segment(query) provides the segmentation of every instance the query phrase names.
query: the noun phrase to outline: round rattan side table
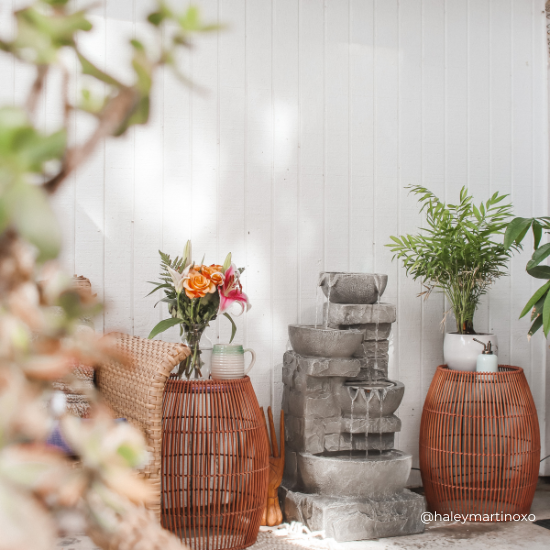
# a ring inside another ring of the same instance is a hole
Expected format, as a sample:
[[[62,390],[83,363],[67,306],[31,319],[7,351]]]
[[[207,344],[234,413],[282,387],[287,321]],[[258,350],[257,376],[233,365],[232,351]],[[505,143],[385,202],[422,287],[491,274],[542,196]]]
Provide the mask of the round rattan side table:
[[[166,383],[163,400],[162,487],[162,525],[180,537],[182,541],[194,550],[221,550],[246,548],[256,541],[267,493],[268,459],[269,454],[263,418],[249,377],[226,381],[210,380],[182,381],[171,377]]]
[[[498,373],[481,373],[450,370],[444,365],[438,367],[429,389],[423,409],[420,432],[420,468],[428,506],[433,513],[470,515],[470,521],[512,521],[514,514],[528,514],[532,503],[538,478],[540,454],[540,437],[538,420],[534,402],[522,368],[500,365]]]

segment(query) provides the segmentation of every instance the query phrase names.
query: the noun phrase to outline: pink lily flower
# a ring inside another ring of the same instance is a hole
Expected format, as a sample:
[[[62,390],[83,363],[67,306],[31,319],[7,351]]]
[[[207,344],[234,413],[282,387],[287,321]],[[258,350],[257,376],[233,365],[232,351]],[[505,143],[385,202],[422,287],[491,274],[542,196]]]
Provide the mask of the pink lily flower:
[[[242,307],[239,315],[249,310],[251,306],[245,293],[243,293],[239,278],[240,274],[235,265],[231,264],[229,268],[225,271],[223,284],[218,287],[219,291],[220,299],[219,314],[224,312],[235,302]]]

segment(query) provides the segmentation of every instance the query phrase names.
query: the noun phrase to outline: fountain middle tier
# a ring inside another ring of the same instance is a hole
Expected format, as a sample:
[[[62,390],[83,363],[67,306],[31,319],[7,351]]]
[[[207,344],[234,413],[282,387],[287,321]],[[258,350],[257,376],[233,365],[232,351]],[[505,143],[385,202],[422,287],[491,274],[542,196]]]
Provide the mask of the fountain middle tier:
[[[362,360],[351,358],[334,358],[328,359],[302,356],[294,351],[287,351],[285,355],[282,375],[284,384],[283,403],[287,428],[287,449],[317,454],[326,451],[361,449],[386,449],[393,444],[393,434],[401,429],[400,420],[393,414],[403,398],[404,386],[400,382],[384,379],[376,381],[360,379]],[[389,434],[380,442],[370,447],[373,438],[364,434]],[[350,390],[356,398],[352,412]]]
[[[404,386],[401,382],[388,380],[364,381],[348,380],[343,385],[338,392],[339,402],[342,413],[346,416],[350,416],[352,412],[352,396],[357,390],[357,396],[353,395],[353,415],[357,418],[366,415],[368,410],[368,418],[373,418],[386,417],[392,415],[400,405],[404,395]]]
[[[368,408],[369,418],[391,417],[401,403],[404,393],[404,386],[401,382],[384,379],[374,380],[365,380],[357,378],[361,373],[361,361],[352,359],[339,359],[325,360],[302,356],[293,351],[285,352],[282,376],[284,385],[283,404],[285,414],[297,418],[339,421],[340,417],[352,417],[352,401],[354,400],[354,412],[355,418],[365,417]]]
[[[360,349],[364,336],[363,332],[357,329],[343,330],[328,328],[317,327],[313,325],[304,325],[294,324],[289,326],[288,330],[290,342],[294,351],[304,356],[310,356],[328,358],[350,358]]]

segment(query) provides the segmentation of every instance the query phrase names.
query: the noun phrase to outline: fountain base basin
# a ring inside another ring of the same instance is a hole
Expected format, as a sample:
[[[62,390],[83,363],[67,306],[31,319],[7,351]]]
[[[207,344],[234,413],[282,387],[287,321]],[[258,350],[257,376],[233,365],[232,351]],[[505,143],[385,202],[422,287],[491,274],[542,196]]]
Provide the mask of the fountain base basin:
[[[405,489],[391,495],[378,498],[365,498],[355,499],[302,493],[280,487],[280,496],[284,504],[284,513],[286,521],[299,521],[314,531],[322,530],[326,536],[342,542],[371,539],[420,533],[425,530],[420,517],[425,510],[425,501],[423,497]]]
[[[315,455],[307,453],[297,453],[297,464],[298,486],[306,492],[341,497],[361,498],[370,497],[374,498],[395,493],[400,490],[406,485],[412,464],[412,458],[410,454],[395,450],[381,452],[375,451],[368,453],[357,451],[326,452],[320,455]]]

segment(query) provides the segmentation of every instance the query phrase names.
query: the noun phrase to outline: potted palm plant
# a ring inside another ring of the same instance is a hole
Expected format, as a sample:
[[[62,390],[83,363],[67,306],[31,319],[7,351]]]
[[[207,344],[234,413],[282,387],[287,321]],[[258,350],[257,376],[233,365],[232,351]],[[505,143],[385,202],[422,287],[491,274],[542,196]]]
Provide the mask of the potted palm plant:
[[[448,314],[453,312],[456,322],[456,331],[445,334],[444,358],[450,369],[475,371],[477,357],[481,351],[481,347],[473,338],[486,343],[491,342],[494,350],[498,348],[496,335],[479,333],[474,330],[474,315],[482,297],[498,278],[506,274],[506,265],[517,244],[506,247],[496,239],[503,234],[511,214],[511,205],[502,202],[507,196],[494,193],[486,202],[476,206],[466,187],[461,188],[458,204],[445,204],[424,186],[409,186],[410,192],[418,196],[421,212],[425,212],[426,225],[417,235],[391,236],[393,242],[387,245],[394,253],[393,259],[400,258],[407,273],[415,280],[420,279],[424,287],[420,295],[427,299],[435,288],[443,291],[450,304],[450,309],[444,313],[443,326]]]

